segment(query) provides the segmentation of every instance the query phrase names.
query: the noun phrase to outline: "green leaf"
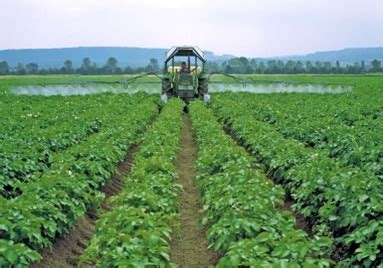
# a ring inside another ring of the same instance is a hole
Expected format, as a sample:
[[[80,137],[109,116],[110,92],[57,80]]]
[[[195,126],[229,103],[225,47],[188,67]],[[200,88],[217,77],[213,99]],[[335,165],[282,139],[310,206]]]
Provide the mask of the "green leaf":
[[[3,253],[7,261],[8,260],[11,264],[15,264],[15,263],[18,258],[18,256],[16,252],[12,249],[8,249]]]

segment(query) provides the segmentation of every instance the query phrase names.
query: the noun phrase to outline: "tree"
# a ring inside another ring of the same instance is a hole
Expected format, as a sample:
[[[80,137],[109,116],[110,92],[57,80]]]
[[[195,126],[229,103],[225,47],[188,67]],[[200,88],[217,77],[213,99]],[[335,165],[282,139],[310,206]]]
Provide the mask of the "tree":
[[[263,72],[264,74],[266,70],[266,66],[265,62],[261,61],[263,62],[260,62],[258,66],[257,73],[263,74]]]
[[[84,58],[83,59],[81,67],[81,71],[79,71],[83,74],[90,74],[92,68],[91,67],[91,62],[90,58],[86,57]]]
[[[207,69],[211,72],[216,72],[220,71],[220,67],[218,63],[214,62],[207,62]]]
[[[279,73],[283,73],[283,71],[285,67],[285,65],[283,61],[279,60],[276,62],[276,69],[277,67],[276,72]]]
[[[135,72],[137,73],[141,73],[145,71],[143,67],[138,67]]]
[[[237,60],[239,60],[240,65],[243,72],[247,72],[246,71],[250,65],[249,60],[245,57],[241,57]]]
[[[21,75],[25,75],[26,73],[26,71],[24,65],[22,63],[18,63],[16,69],[16,74]]]
[[[295,73],[301,74],[305,72],[304,65],[301,61],[297,61],[295,69],[296,69],[296,72]]]
[[[251,66],[247,66],[245,70],[246,75],[247,74],[251,74],[255,72],[255,71]]]
[[[5,75],[9,73],[9,69],[10,69],[7,61],[4,61],[0,62],[0,75]]]
[[[155,58],[151,58],[149,63],[145,68],[146,72],[150,72],[159,73],[160,71],[160,67],[157,59]]]
[[[376,59],[371,62],[372,67],[371,71],[374,72],[379,72],[381,69],[381,62],[378,60]]]
[[[226,65],[224,72],[227,74],[233,73],[233,70],[231,66],[230,65]]]
[[[134,69],[128,66],[124,69],[123,73],[124,72],[126,74],[134,74]]]
[[[336,68],[336,73],[339,73],[337,74],[341,73],[342,70],[341,69],[340,62],[338,61],[336,61],[336,65],[335,70]]]
[[[361,72],[361,67],[359,62],[354,62],[354,63],[352,67],[351,73],[354,74],[362,73]]]
[[[323,65],[320,61],[316,61],[314,64],[314,73],[323,73],[324,71]]]
[[[361,62],[361,73],[365,73],[366,69],[365,65],[365,61],[363,59]]]
[[[312,61],[307,61],[306,64],[306,72],[308,73],[312,73],[314,68],[311,62]]]
[[[290,74],[296,73],[296,62],[291,60],[289,60],[285,65],[284,72]]]
[[[104,67],[106,72],[106,74],[112,74],[116,73],[116,72],[118,68],[118,60],[116,58],[112,57],[109,57]]]
[[[26,70],[28,74],[37,74],[39,67],[37,63],[29,63],[25,66],[26,68]]]
[[[323,63],[323,68],[322,66],[323,72],[324,73],[328,74],[331,73],[332,69],[332,63],[329,61],[327,61]]]
[[[64,63],[64,65],[65,73],[69,74],[73,73],[73,64],[71,60],[66,60]]]
[[[252,69],[248,67],[250,67],[250,65],[249,60],[245,57],[238,57],[234,58],[231,58],[228,62],[224,62],[222,65],[222,69],[225,70],[226,70],[227,66],[230,65],[231,72],[234,73],[247,73],[252,71]]]
[[[277,73],[277,68],[278,70],[277,64],[275,60],[268,60],[266,63],[267,67],[266,68],[266,73],[270,73],[272,74]]]
[[[251,59],[249,63],[251,68],[255,71],[258,69],[258,65],[255,59]]]

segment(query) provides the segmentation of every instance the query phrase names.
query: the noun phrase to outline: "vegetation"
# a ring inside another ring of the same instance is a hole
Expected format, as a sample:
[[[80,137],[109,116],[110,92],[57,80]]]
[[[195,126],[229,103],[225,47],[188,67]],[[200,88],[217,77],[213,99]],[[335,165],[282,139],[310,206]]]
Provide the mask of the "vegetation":
[[[156,113],[156,108],[152,98],[144,93],[134,96],[101,95],[89,96],[88,104],[81,101],[85,98],[71,97],[65,98],[51,97],[19,98],[18,103],[11,103],[14,110],[12,122],[8,126],[10,133],[2,132],[1,140],[8,140],[11,132],[15,136],[6,147],[15,149],[2,152],[4,166],[0,178],[4,197],[0,198],[1,238],[2,244],[0,260],[3,267],[22,265],[40,258],[36,251],[52,245],[54,239],[67,233],[84,214],[87,210],[96,208],[102,197],[99,189],[113,173],[118,162],[123,158],[127,148],[136,142],[146,124]],[[67,120],[73,127],[59,134],[49,131],[60,129],[60,117]],[[45,130],[33,136],[28,135],[35,130],[29,128],[30,124]],[[7,110],[2,110],[2,120],[10,116]],[[90,127],[77,125],[76,120],[90,124]],[[73,109],[58,109],[63,104]],[[55,102],[56,109],[48,107]],[[16,97],[9,96],[5,103]],[[95,106],[97,112],[92,111],[91,106]],[[42,115],[48,110],[48,118]],[[67,138],[68,142],[56,139]],[[130,109],[136,113],[127,113]],[[97,122],[95,126],[92,122]]]
[[[29,63],[24,66],[24,65],[20,63],[12,69],[6,61],[0,62],[0,75],[33,75],[70,74],[93,75],[102,75],[125,74],[136,74],[144,72],[149,72],[160,73],[160,67],[157,59],[152,58],[146,67],[142,67],[134,68],[128,66],[124,68],[118,66],[118,61],[115,57],[110,57],[104,65],[99,67],[96,63],[92,62],[90,58],[86,57],[82,61],[80,68],[74,68],[72,60],[65,60],[61,68],[39,68],[38,62]]]
[[[294,210],[304,215],[314,233],[334,237],[335,243],[332,256],[343,266],[361,265],[369,267],[378,265],[383,257],[380,248],[383,229],[381,198],[382,194],[381,169],[381,123],[380,90],[376,89],[367,96],[365,90],[350,94],[338,95],[319,95],[315,94],[299,95],[280,95],[222,94],[214,96],[213,108],[221,119],[233,132],[239,141],[264,165],[267,172],[288,191],[294,201]]]
[[[130,176],[126,179],[124,188],[118,196],[114,197],[111,203],[113,209],[103,215],[97,223],[97,231],[83,257],[82,263],[90,263],[99,267],[131,266],[132,267],[145,266],[164,267],[170,264],[169,250],[170,234],[177,218],[177,186],[174,182],[177,178],[174,163],[178,153],[180,133],[182,125],[182,119],[181,115],[183,106],[182,102],[178,100],[172,100],[163,110],[156,121],[144,136],[139,152],[135,154],[134,166]]]
[[[201,219],[210,248],[218,253],[213,264],[219,267],[279,266],[288,267],[379,267],[383,261],[382,153],[383,113],[382,87],[383,77],[379,75],[352,76],[348,75],[250,75],[253,81],[284,82],[295,84],[321,84],[352,87],[350,92],[334,94],[292,93],[255,94],[245,93],[213,93],[211,103],[207,105],[200,101],[190,102],[188,115],[182,114],[183,102],[172,99],[158,111],[159,96],[144,93],[130,94],[105,93],[81,96],[35,96],[13,95],[10,88],[21,85],[62,84],[79,81],[120,81],[124,76],[32,76],[0,78],[0,200],[0,267],[27,267],[45,257],[43,248],[56,247],[57,239],[67,235],[87,213],[99,212],[96,229],[84,243],[80,265],[104,267],[145,264],[149,266],[173,267],[171,243],[180,223],[178,208],[182,205],[178,193],[182,190],[177,181],[180,174],[176,159],[189,151],[180,146],[183,124],[191,119],[192,131],[188,146],[198,151],[196,163],[189,159],[188,166],[195,165],[197,173],[195,180],[200,199]],[[106,211],[98,209],[104,197],[102,188],[112,177],[130,147],[138,143],[138,150],[133,156],[133,167],[124,178],[121,192],[108,199]],[[66,62],[65,68],[72,70],[71,62]],[[150,76],[144,81],[155,81]]]
[[[383,149],[383,127],[380,103],[383,103],[383,95],[378,91],[372,91],[368,94],[358,94],[352,97],[348,94],[338,95],[315,95],[310,97],[299,95],[290,95],[256,96],[246,93],[233,97],[232,101],[237,102],[238,96],[246,107],[246,113],[250,113],[258,120],[269,123],[286,137],[291,137],[302,142],[307,146],[313,147],[321,151],[326,152],[328,156],[348,165],[363,168],[378,176],[383,176],[383,165],[381,161],[381,153]],[[230,94],[226,94],[228,98]]]
[[[210,71],[221,71],[226,73],[247,74],[357,74],[382,72],[381,62],[378,60],[374,60],[370,63],[365,63],[364,61],[356,62],[352,65],[348,64],[343,65],[338,61],[334,64],[329,61],[322,62],[317,60],[313,62],[309,60],[304,62],[290,60],[286,61],[280,60],[262,60],[258,61],[254,59],[248,59],[244,57],[237,58],[233,58],[224,62],[220,65],[213,63],[210,64]]]
[[[203,209],[206,214],[203,222],[209,226],[208,237],[212,247],[225,255],[218,264],[219,267],[258,267],[274,265],[287,266],[313,265],[317,267],[330,266],[330,261],[324,257],[331,245],[330,239],[316,237],[310,240],[304,230],[296,229],[294,218],[286,211],[279,211],[278,206],[282,205],[285,193],[281,187],[275,185],[260,171],[253,167],[254,160],[228,136],[224,132],[221,126],[211,112],[207,110],[202,102],[195,102],[190,105],[191,117],[199,148],[199,155],[197,165],[201,173],[197,179],[203,195]]]
[[[221,64],[214,62],[209,62],[208,69],[212,72],[221,72],[239,74],[353,74],[376,73],[383,72],[382,62],[376,59],[367,63],[363,61],[352,64],[347,64],[343,65],[338,61],[334,64],[329,61],[324,62],[316,61],[315,62],[309,61],[303,62],[290,60],[286,61],[280,60],[261,60],[249,59],[245,57],[237,57],[225,61]],[[101,75],[124,74],[136,74],[144,72],[148,72],[161,73],[161,68],[157,59],[155,58],[150,59],[150,62],[144,67],[133,68],[128,66],[124,67],[118,66],[118,60],[113,57],[108,58],[107,62],[102,66],[97,66],[90,58],[86,57],[82,61],[80,68],[75,68],[71,60],[65,60],[61,68],[39,68],[38,63],[31,63],[24,65],[20,63],[16,66],[12,67],[5,61],[0,62],[0,75],[24,75],[31,74],[35,75],[62,74]]]

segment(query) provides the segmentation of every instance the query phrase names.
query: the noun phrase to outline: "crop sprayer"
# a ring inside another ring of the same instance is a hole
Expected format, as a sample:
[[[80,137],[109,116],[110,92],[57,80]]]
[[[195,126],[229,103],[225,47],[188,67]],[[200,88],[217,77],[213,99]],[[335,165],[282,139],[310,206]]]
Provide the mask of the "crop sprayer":
[[[191,100],[200,99],[206,103],[210,101],[210,97],[208,87],[210,83],[218,83],[231,84],[229,80],[221,81],[212,81],[211,77],[215,75],[219,75],[230,78],[232,82],[245,87],[251,82],[244,78],[220,72],[208,72],[207,67],[207,61],[202,50],[195,46],[179,46],[171,48],[165,55],[163,71],[163,75],[151,72],[147,72],[120,80],[114,81],[92,80],[77,81],[69,84],[72,85],[80,85],[85,87],[91,84],[105,84],[122,85],[126,90],[131,85],[157,83],[153,81],[139,80],[146,77],[154,77],[161,80],[161,101],[165,103],[171,98],[180,98],[185,102],[186,106]]]

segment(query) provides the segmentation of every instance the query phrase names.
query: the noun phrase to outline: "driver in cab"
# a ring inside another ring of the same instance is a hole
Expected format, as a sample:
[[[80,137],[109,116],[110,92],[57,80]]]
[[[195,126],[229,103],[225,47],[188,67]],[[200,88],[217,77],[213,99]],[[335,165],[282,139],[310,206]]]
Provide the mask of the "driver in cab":
[[[179,73],[182,74],[189,74],[188,66],[187,66],[186,62],[182,62],[181,64]]]

